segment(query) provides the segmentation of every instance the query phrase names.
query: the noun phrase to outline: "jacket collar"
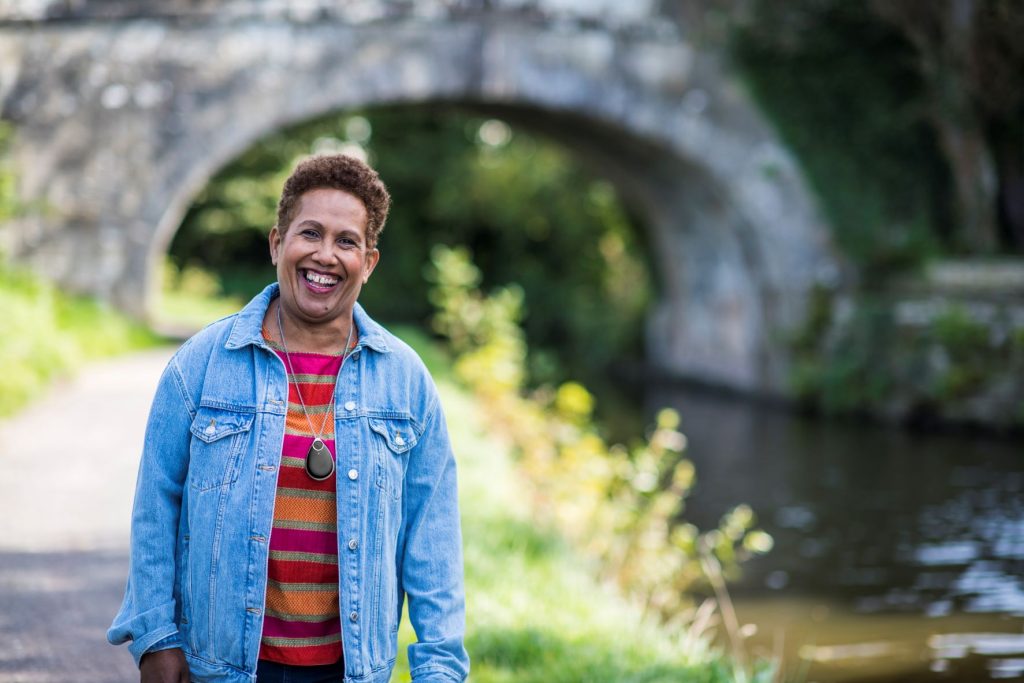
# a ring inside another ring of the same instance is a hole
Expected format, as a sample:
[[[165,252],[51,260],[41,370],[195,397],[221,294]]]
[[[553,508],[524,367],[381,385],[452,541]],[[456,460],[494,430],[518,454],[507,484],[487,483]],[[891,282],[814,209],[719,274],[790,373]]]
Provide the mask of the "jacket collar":
[[[279,295],[279,286],[276,282],[269,285],[249,302],[236,316],[225,344],[226,349],[237,349],[250,344],[262,345],[263,341],[262,334],[262,324],[267,310],[272,300]],[[367,315],[358,301],[353,308],[353,317],[359,337],[359,346],[365,346],[381,353],[388,353],[390,350],[386,341],[384,329]]]

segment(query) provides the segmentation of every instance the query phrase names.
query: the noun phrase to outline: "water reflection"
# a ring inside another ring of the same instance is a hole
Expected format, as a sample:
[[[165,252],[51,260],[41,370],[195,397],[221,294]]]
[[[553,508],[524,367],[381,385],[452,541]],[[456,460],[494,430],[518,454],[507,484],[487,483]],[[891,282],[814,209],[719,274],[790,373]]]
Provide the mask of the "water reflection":
[[[903,671],[895,680],[978,680],[1022,677],[1020,637],[986,631],[1024,631],[1024,450],[1021,441],[960,434],[923,434],[846,422],[808,420],[705,392],[660,388],[648,395],[648,407],[671,405],[680,411],[689,443],[688,455],[697,466],[698,482],[687,508],[687,516],[700,526],[710,526],[735,503],[749,502],[777,543],[773,552],[748,564],[744,577],[733,591],[741,602],[820,600],[828,607],[831,642],[820,641],[797,655],[812,662],[891,660]],[[843,620],[858,621],[875,616],[890,624],[894,615],[903,615],[899,634],[887,639],[844,633]],[[758,619],[772,620],[771,611],[757,609]],[[831,680],[868,680],[838,675]],[[967,625],[964,615],[978,615]],[[967,626],[972,632],[951,633]]]

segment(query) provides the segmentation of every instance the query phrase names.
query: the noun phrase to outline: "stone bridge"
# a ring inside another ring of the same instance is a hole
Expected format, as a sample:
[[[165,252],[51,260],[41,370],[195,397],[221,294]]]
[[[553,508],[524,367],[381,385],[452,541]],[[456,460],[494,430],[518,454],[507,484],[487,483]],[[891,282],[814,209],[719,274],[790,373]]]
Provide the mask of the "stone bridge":
[[[17,193],[28,211],[0,231],[0,249],[72,289],[94,293],[142,317],[157,283],[158,265],[193,198],[217,170],[271,131],[328,113],[376,105],[445,103],[495,115],[565,142],[589,167],[612,180],[649,229],[660,298],[649,318],[649,359],[673,374],[748,391],[778,393],[786,387],[786,335],[802,322],[811,286],[836,279],[840,269],[827,233],[793,161],[747,97],[719,50],[703,39],[684,2],[647,0],[0,0],[0,116],[14,128],[11,153],[18,175]]]

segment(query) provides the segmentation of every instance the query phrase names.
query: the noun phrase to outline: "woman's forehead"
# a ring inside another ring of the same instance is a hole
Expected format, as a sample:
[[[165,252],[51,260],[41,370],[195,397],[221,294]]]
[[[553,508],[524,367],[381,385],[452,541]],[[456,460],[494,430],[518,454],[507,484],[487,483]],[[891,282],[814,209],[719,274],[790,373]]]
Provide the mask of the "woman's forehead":
[[[364,236],[368,220],[368,213],[363,202],[353,194],[344,190],[329,188],[316,188],[301,195],[297,202],[297,210],[291,223],[294,225],[311,219],[327,227],[340,222],[347,227],[359,227]]]

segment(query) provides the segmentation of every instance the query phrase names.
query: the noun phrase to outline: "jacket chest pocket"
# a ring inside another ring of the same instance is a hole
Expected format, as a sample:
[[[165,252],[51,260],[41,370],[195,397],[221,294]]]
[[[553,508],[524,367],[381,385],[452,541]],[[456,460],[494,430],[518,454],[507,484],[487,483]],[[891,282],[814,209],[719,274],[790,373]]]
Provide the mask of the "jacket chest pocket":
[[[376,471],[375,481],[377,486],[396,500],[400,499],[402,494],[404,470],[403,455],[416,445],[418,437],[413,430],[411,420],[402,418],[369,418],[370,429],[375,433]]]
[[[193,488],[202,491],[231,485],[237,478],[239,471],[239,461],[242,449],[248,442],[254,419],[254,414],[215,408],[201,407],[197,412],[190,429],[192,436],[190,447],[190,457],[188,479]]]

